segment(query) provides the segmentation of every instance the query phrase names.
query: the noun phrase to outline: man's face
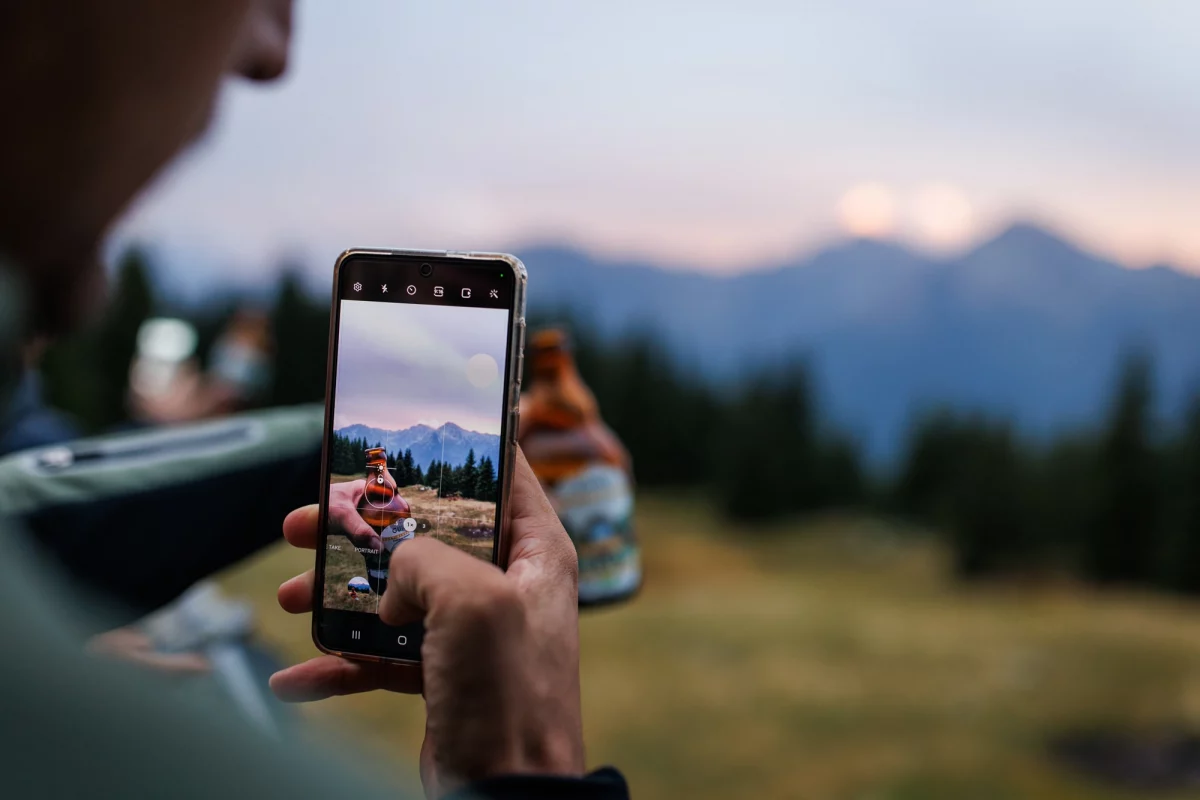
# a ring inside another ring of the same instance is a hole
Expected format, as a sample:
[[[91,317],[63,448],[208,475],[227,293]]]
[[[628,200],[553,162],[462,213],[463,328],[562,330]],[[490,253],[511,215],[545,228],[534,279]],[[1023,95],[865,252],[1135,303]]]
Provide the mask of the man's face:
[[[57,332],[76,323],[101,294],[102,271],[95,265],[102,240],[116,218],[152,177],[206,127],[223,74],[232,71],[260,80],[274,79],[286,68],[291,22],[291,0],[11,0],[0,6],[0,105],[17,124],[0,125],[0,253],[9,254],[23,270],[34,299],[34,323],[43,331]]]

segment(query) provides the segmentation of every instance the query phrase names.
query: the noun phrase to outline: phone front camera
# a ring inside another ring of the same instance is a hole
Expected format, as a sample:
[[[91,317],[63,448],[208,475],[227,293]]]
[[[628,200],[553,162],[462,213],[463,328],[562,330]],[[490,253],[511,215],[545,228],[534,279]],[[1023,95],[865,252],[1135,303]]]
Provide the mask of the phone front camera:
[[[421,276],[426,278],[430,277],[433,271],[433,265],[425,263],[421,265],[419,271]]]

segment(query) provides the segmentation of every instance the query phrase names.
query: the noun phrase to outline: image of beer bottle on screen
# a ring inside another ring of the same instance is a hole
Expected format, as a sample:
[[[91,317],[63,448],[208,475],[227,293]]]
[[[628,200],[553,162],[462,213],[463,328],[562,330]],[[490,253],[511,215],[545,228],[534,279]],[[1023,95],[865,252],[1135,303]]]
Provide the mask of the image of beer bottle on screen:
[[[359,513],[365,522],[379,533],[383,546],[378,563],[368,570],[368,581],[376,595],[382,595],[386,588],[390,555],[400,543],[413,538],[415,529],[410,506],[400,495],[396,482],[388,468],[386,452],[382,446],[366,450],[367,466],[366,484],[358,506]]]
[[[602,419],[594,396],[577,371],[569,336],[562,329],[550,328],[532,334],[527,349],[527,373],[522,398],[518,442],[577,549],[579,564],[579,603],[584,607],[622,602],[632,597],[643,583],[641,557],[632,522],[634,501],[631,460],[624,446]]]
[[[325,565],[324,603],[327,608],[376,613],[380,596],[386,588],[390,555],[400,543],[414,537],[418,525],[410,505],[402,496],[388,465],[387,454],[383,447],[370,447],[364,451],[365,477],[335,474],[331,476],[327,546]]]

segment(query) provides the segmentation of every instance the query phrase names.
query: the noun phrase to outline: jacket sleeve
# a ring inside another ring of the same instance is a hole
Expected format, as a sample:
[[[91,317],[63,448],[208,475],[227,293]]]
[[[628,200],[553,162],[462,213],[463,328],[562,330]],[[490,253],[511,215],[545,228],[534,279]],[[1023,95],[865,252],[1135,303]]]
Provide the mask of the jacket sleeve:
[[[626,800],[630,797],[627,784],[623,776],[613,767],[604,767],[581,778],[571,778],[552,776],[501,776],[473,784],[447,797],[446,800]]]
[[[113,600],[133,619],[168,603],[196,582],[279,540],[282,518],[292,509],[318,500],[320,445],[324,414],[318,405],[243,414],[204,423],[87,439],[21,452],[0,460],[0,513],[21,519],[27,532],[83,588]]]
[[[112,624],[104,620],[82,621],[96,613],[98,601],[69,587],[47,592],[65,582],[60,570],[27,543],[28,533],[0,518],[0,606],[21,611],[0,615],[0,640],[10,644],[20,656],[0,659],[0,769],[4,798],[121,798],[125,800],[253,798],[392,800],[421,797],[415,779],[400,787],[386,782],[371,762],[356,758],[353,750],[335,740],[314,747],[314,737],[282,725],[273,735],[251,723],[226,696],[192,692],[178,677],[85,656],[78,633]]]

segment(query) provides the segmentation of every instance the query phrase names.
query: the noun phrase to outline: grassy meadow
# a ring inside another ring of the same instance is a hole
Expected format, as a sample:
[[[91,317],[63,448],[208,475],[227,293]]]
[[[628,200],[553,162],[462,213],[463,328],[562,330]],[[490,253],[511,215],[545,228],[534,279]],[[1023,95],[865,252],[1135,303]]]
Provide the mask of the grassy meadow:
[[[430,535],[448,544],[486,561],[491,561],[491,549],[496,508],[496,503],[472,499],[438,498],[435,490],[414,485],[398,487],[399,494],[409,505],[413,517],[436,528]],[[365,573],[364,558],[349,547],[346,558],[334,551],[333,559],[347,578]],[[345,475],[333,474],[330,482],[336,484],[362,479],[362,475]],[[332,537],[339,544],[345,537]]]
[[[1113,789],[1063,769],[1046,756],[1049,739],[1066,732],[1112,727],[1153,732],[1200,728],[1200,605],[1147,594],[1100,593],[1060,583],[959,586],[948,579],[941,548],[925,538],[898,535],[882,523],[829,517],[760,532],[717,520],[701,505],[643,496],[636,519],[645,550],[647,581],[643,593],[628,605],[585,615],[582,621],[584,710],[590,763],[620,765],[638,798],[846,798],[850,800],[1135,798],[1147,793]],[[310,566],[312,555],[279,546],[223,576],[226,589],[255,603],[262,636],[291,661],[314,656],[307,618],[287,615],[274,605],[277,583]],[[419,698],[360,696],[315,703],[308,712],[318,725],[372,730],[372,738],[404,774],[412,775],[423,730]],[[1157,798],[1197,797],[1168,791]]]

